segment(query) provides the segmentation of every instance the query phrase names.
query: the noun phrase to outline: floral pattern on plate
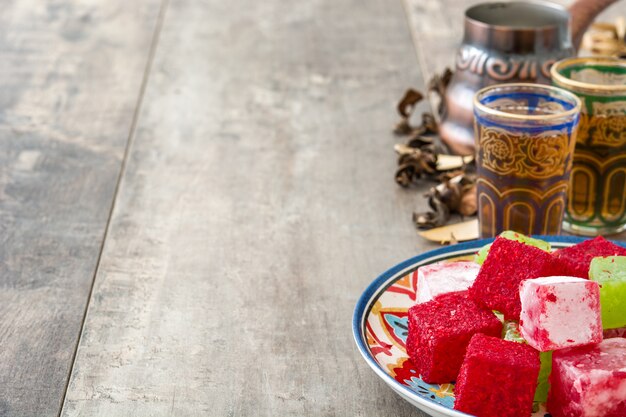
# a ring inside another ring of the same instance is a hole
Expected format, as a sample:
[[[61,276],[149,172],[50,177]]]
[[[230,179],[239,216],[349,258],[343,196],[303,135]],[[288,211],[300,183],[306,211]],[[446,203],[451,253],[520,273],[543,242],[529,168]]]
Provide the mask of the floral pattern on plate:
[[[396,381],[406,386],[419,395],[426,397],[439,404],[452,408],[454,399],[453,384],[428,384],[421,379],[413,364],[408,358],[405,345],[408,334],[408,310],[416,301],[417,279],[417,270],[413,270],[392,283],[380,296],[371,309],[367,319],[367,338],[369,348],[378,363],[385,368]]]
[[[436,416],[468,416],[453,409],[454,399],[454,384],[428,384],[422,380],[407,355],[405,344],[408,333],[408,309],[415,304],[417,296],[417,270],[420,266],[436,262],[458,260],[471,260],[478,249],[492,240],[492,238],[442,248],[417,256],[396,266],[383,274],[368,287],[357,304],[353,320],[353,330],[358,347],[368,363],[384,381],[403,397],[421,409]],[[554,248],[569,246],[584,240],[576,237],[554,236],[538,237],[549,241]],[[549,417],[543,406],[532,417]]]

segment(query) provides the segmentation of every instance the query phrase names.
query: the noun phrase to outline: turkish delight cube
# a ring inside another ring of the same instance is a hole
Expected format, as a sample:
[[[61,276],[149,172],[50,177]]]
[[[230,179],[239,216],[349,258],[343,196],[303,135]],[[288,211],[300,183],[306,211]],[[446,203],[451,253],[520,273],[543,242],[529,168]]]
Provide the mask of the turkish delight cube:
[[[481,417],[511,417],[530,416],[540,367],[539,352],[527,345],[480,334],[476,334],[471,340],[456,383],[454,408],[460,411]]]
[[[441,295],[428,302],[415,305],[409,309],[408,336],[406,345],[408,354],[415,365],[423,380],[429,383],[448,383],[455,380],[461,366],[467,345],[474,334],[483,333],[498,337],[502,329],[502,324],[492,312],[484,309],[469,298],[466,292],[455,292]]]
[[[626,417],[626,338],[614,338],[605,340],[598,344],[560,350],[553,353],[553,365],[551,377],[551,388],[547,405],[548,410],[553,417]]]
[[[610,329],[605,329],[603,332],[603,338],[606,339],[610,338],[621,337],[626,338],[626,327],[620,327],[622,328]]]
[[[515,240],[522,243],[539,248],[547,252],[551,252],[551,247],[550,243],[539,239],[533,238],[517,232],[508,230],[503,232],[498,236],[504,238],[511,240]],[[491,244],[487,244],[480,249],[477,253],[474,260],[481,266],[488,255]]]
[[[618,256],[626,256],[626,248],[617,245],[599,236],[593,239],[584,241],[575,245],[557,250],[553,254],[558,261],[561,270],[554,275],[561,275],[574,276],[584,278],[589,278],[589,269],[592,259],[596,257]]]
[[[554,275],[555,262],[551,254],[539,248],[504,238],[498,237],[494,241],[473,285],[469,289],[470,296],[476,301],[487,308],[499,311],[507,320],[518,320],[521,308],[519,296],[519,284],[524,280],[538,277]]]
[[[590,279],[600,284],[600,299],[603,329],[612,329],[626,326],[626,256],[612,256],[610,257],[598,257],[593,259],[590,264],[589,275]]]
[[[520,332],[529,345],[542,352],[593,343],[602,342],[602,330],[600,310],[599,285],[595,282],[575,277],[553,276],[527,280],[521,283],[520,294],[522,310],[520,317]]]
[[[441,262],[423,266],[418,269],[417,291],[418,297],[418,304],[432,300],[436,296],[444,293],[462,291],[467,290],[474,281],[481,266],[473,262],[465,261],[458,261],[456,262]]]
[[[534,399],[534,403],[544,403],[546,402],[549,389],[549,376],[551,371],[552,361],[552,351],[548,351],[544,352],[540,352],[540,367]],[[505,340],[521,343],[527,343],[521,334],[518,322],[512,321],[505,321],[503,324],[503,333],[502,338]]]

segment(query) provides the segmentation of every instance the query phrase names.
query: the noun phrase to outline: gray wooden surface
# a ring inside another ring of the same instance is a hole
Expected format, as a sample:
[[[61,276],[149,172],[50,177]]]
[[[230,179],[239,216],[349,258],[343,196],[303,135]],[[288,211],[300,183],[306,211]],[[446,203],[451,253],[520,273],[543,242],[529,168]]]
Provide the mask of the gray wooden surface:
[[[3,2],[0,15],[0,290],[0,416],[57,416],[61,406],[89,295],[142,80],[158,11],[158,0],[62,2],[20,1]]]
[[[356,299],[370,281],[387,268],[429,246],[416,235],[410,214],[423,200],[418,192],[399,189],[393,182],[395,159],[391,128],[396,119],[393,105],[406,88],[421,80],[401,3],[382,0],[318,0],[303,2],[265,1],[261,2],[172,0],[167,10],[145,96],[113,214],[63,410],[62,416],[185,416],[422,415],[383,384],[358,355],[349,327]]]
[[[364,363],[351,340],[351,314],[359,294],[378,274],[398,262],[434,246],[418,237],[411,223],[411,212],[425,208],[425,186],[405,191],[394,184],[393,124],[395,103],[407,87],[423,88],[423,81],[452,61],[460,36],[462,11],[473,0],[311,0],[307,2],[190,0],[58,0],[47,2],[24,1],[3,4],[0,14],[0,233],[0,416],[353,416],[425,416],[392,392]]]

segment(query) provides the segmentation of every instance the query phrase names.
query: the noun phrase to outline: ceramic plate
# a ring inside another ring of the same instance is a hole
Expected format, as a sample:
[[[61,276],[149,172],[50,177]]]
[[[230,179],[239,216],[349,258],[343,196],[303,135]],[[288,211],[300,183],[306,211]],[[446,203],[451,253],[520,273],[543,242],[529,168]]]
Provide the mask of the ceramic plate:
[[[419,266],[446,260],[459,259],[471,259],[478,249],[494,239],[485,239],[437,249],[412,258],[396,266],[379,276],[362,294],[356,306],[353,318],[353,332],[358,349],[368,364],[392,389],[409,402],[430,415],[437,417],[447,416],[460,417],[469,415],[453,409],[454,397],[453,384],[429,384],[424,382],[414,368],[406,353],[405,344],[407,334],[408,308],[415,304],[416,298],[417,276],[416,271]],[[558,248],[572,245],[586,239],[564,236],[538,236],[550,242],[553,248]],[[538,411],[532,417],[542,417],[546,415],[545,411]]]

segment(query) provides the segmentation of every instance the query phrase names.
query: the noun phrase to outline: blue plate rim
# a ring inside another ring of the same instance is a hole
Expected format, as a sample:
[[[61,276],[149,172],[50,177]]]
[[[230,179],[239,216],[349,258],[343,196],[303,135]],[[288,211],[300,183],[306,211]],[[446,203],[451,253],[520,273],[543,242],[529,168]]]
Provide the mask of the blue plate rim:
[[[421,261],[458,251],[465,251],[469,249],[477,249],[489,243],[493,242],[494,238],[488,238],[460,243],[427,251],[408,259],[392,267],[380,275],[368,285],[357,301],[352,318],[352,328],[353,336],[359,351],[367,363],[379,377],[397,392],[414,401],[441,413],[445,413],[452,417],[467,417],[471,415],[441,405],[432,400],[420,396],[391,377],[371,355],[366,343],[365,336],[362,330],[366,312],[374,295],[381,292],[381,287],[390,279],[400,272],[410,268]],[[589,239],[575,236],[545,235],[533,235],[533,237],[555,243],[576,244]],[[626,247],[625,242],[610,241],[620,246]]]

